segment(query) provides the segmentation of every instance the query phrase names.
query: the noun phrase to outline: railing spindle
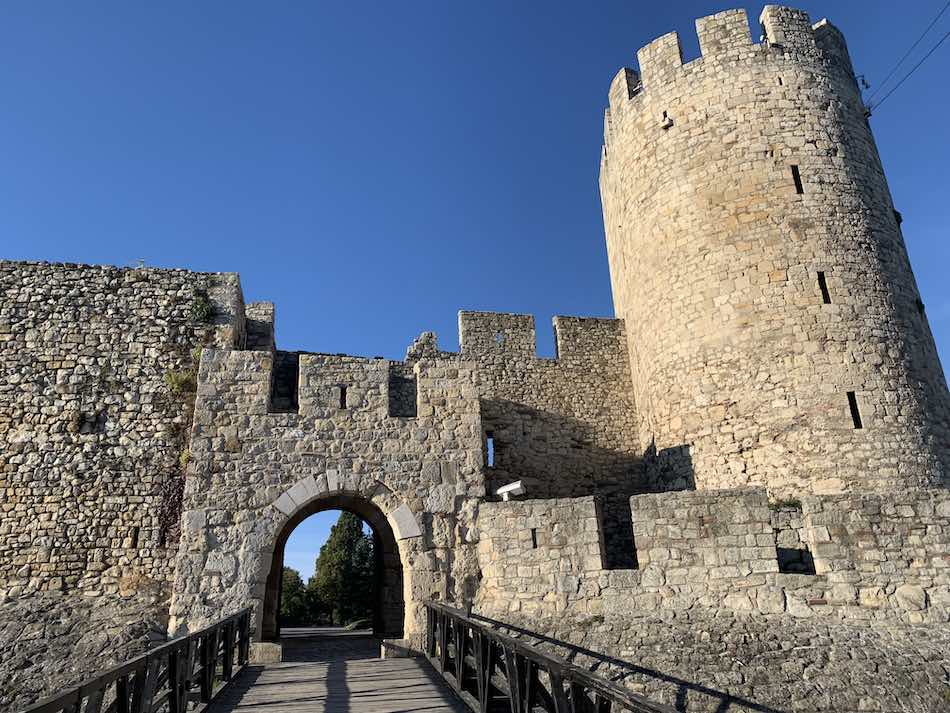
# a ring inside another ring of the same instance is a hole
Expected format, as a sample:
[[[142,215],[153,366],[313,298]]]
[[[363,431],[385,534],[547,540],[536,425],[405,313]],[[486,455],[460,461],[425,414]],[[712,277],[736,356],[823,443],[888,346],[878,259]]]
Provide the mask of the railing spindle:
[[[130,713],[129,706],[129,676],[126,674],[117,679],[116,684],[116,709],[117,713]]]
[[[234,622],[232,621],[226,624],[224,628],[224,647],[222,669],[222,673],[224,681],[231,681],[232,675],[234,653],[235,639]]]

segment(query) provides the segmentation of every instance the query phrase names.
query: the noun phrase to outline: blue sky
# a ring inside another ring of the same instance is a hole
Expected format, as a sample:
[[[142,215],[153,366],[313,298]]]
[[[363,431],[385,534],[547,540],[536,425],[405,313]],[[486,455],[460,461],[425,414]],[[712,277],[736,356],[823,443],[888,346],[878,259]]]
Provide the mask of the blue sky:
[[[298,525],[286,542],[284,554],[284,565],[297,570],[301,575],[305,582],[313,575],[317,556],[320,548],[326,541],[332,528],[342,512],[338,510],[325,510],[311,516]]]
[[[305,582],[313,575],[317,556],[322,545],[326,542],[332,527],[337,521],[341,514],[341,510],[325,510],[311,516],[298,525],[286,542],[284,554],[284,565],[298,570]],[[371,529],[364,522],[364,532],[370,533]]]
[[[0,121],[0,257],[127,265],[143,258],[148,265],[240,272],[247,299],[276,301],[280,347],[399,358],[419,331],[436,330],[444,347],[457,348],[457,309],[483,309],[534,313],[538,319],[541,355],[553,353],[550,319],[553,314],[611,315],[611,304],[597,183],[603,116],[609,82],[620,65],[633,64],[637,47],[670,30],[679,29],[688,58],[698,53],[693,20],[737,3],[600,1],[596,3],[487,0],[483,2],[380,2],[22,3],[5,5],[0,31],[0,82],[4,98]],[[945,363],[950,353],[950,289],[944,274],[948,259],[950,133],[947,129],[949,41],[871,118],[927,310]],[[941,0],[890,2],[797,2],[817,19],[826,15],[845,32],[857,72],[876,85],[945,2]],[[948,12],[921,50],[950,28]],[[317,554],[319,534],[316,527],[308,540]],[[762,9],[758,4],[745,6],[754,19]]]

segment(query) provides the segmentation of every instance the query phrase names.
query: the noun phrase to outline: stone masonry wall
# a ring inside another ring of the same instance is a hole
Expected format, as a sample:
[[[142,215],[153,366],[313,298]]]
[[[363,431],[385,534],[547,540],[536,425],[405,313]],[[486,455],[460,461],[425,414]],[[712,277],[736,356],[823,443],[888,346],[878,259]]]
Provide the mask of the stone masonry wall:
[[[638,51],[639,72],[622,69],[610,87],[601,172],[601,191],[616,315],[626,323],[641,444],[658,450],[688,448],[691,457],[675,464],[674,477],[694,477],[698,489],[764,484],[773,496],[939,486],[947,482],[950,399],[843,37],[825,20],[812,28],[806,12],[767,5],[761,19],[765,42],[753,45],[745,12],[733,10],[697,20],[702,56],[684,65],[676,32],[665,35]],[[851,391],[863,427],[856,428],[849,401]]]
[[[144,650],[167,621],[168,600],[174,574],[184,455],[194,389],[193,350],[207,343],[230,347],[243,343],[243,303],[237,275],[79,265],[0,261],[0,528],[0,709],[17,708]]]
[[[843,38],[835,28],[790,8],[767,6],[761,19],[765,42],[753,45],[744,11],[728,11],[697,21],[702,57],[684,65],[675,32],[639,51],[640,73],[623,68],[610,87],[600,176],[616,319],[554,318],[557,358],[537,358],[534,319],[526,315],[460,312],[460,353],[441,352],[431,332],[411,346],[405,362],[276,350],[272,303],[244,304],[237,275],[0,261],[0,707],[24,704],[110,664],[103,652],[133,656],[160,634],[189,631],[252,604],[257,638],[277,630],[276,606],[284,542],[298,522],[321,509],[350,508],[372,525],[383,553],[380,609],[375,624],[418,650],[423,634],[422,600],[473,601],[481,614],[545,635],[531,639],[685,710],[943,711],[950,700],[950,399]],[[519,479],[527,493],[500,503],[494,490]]]
[[[815,555],[816,575],[780,573],[776,553],[775,513],[790,509],[790,504],[770,507],[764,489],[646,494],[631,499],[640,570],[603,570],[595,498],[486,503],[480,507],[478,551],[483,577],[475,612],[509,632],[684,711],[929,711],[945,711],[950,694],[945,673],[950,669],[950,491],[938,490],[899,495],[812,496],[802,500],[798,526]]]
[[[913,622],[932,620],[934,611],[942,613],[938,620],[950,621],[950,490],[897,494],[885,497],[875,494],[857,494],[806,498],[803,503],[804,537],[813,555],[816,572],[826,578],[836,599],[878,609],[895,600]]]
[[[418,648],[422,633],[420,600],[431,597],[459,600],[474,590],[478,570],[472,542],[476,501],[483,496],[481,430],[473,369],[464,363],[419,362],[413,370],[418,390],[416,418],[389,416],[389,364],[386,360],[311,354],[299,354],[299,413],[270,413],[269,402],[273,355],[269,352],[205,350],[202,356],[192,442],[192,458],[185,497],[184,532],[180,547],[170,629],[196,628],[224,612],[235,611],[250,603],[255,604],[258,633],[266,597],[267,579],[276,542],[286,523],[301,513],[318,511],[324,503],[338,504],[340,497],[382,514],[398,544],[403,570],[406,637]]]
[[[635,425],[623,322],[616,320],[555,317],[554,324],[557,352],[555,359],[537,358],[534,318],[529,315],[464,312],[459,312],[460,357],[475,364],[484,426],[494,436],[495,461],[489,473],[490,488],[521,478],[531,497],[569,497],[613,490],[630,495],[635,487],[644,488],[639,477],[639,455],[634,437]]]
[[[606,560],[608,567],[633,567],[628,497],[654,487],[644,481],[636,430],[623,321],[606,319],[555,317],[553,321],[557,351],[556,359],[537,358],[534,318],[529,315],[461,311],[459,315],[460,355],[439,352],[433,343],[419,353],[442,359],[461,359],[474,364],[485,439],[493,438],[494,464],[485,462],[489,495],[502,485],[521,479],[528,498],[574,497],[597,494],[602,500]]]
[[[479,510],[478,531],[478,553],[482,577],[478,593],[479,601],[490,608],[506,602],[505,610],[533,614],[548,609],[562,610],[579,596],[594,596],[595,592],[587,591],[587,582],[598,579],[604,568],[599,502],[593,497],[572,499],[550,499],[483,503]]]
[[[0,519],[0,596],[13,597],[36,590],[115,592],[136,578],[169,583],[173,574],[176,542],[166,543],[160,516],[168,480],[176,476],[184,440],[179,430],[189,420],[187,394],[172,388],[169,373],[186,375],[193,361],[192,351],[206,342],[230,346],[243,338],[243,307],[237,275],[3,261],[0,265],[0,488],[4,495]]]
[[[813,496],[802,500],[802,535],[814,557],[815,575],[780,571],[772,513],[763,488],[708,492],[691,491],[633,496],[631,504],[639,571],[612,571],[597,565],[602,557],[602,540],[591,525],[598,522],[595,498],[486,503],[480,507],[478,557],[484,577],[478,600],[482,607],[500,614],[523,613],[551,616],[568,611],[578,614],[621,614],[630,609],[778,614],[796,618],[824,618],[942,624],[950,623],[950,490],[921,491],[896,498],[879,494],[856,496]]]

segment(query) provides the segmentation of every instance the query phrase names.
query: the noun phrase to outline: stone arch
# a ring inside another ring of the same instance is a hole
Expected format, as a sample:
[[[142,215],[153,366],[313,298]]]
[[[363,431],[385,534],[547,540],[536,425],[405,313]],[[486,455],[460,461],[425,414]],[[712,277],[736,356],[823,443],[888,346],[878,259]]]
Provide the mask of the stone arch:
[[[270,549],[261,562],[256,589],[260,605],[257,621],[261,641],[276,640],[279,634],[277,618],[283,550],[289,536],[302,521],[315,513],[330,509],[346,510],[360,516],[372,528],[377,554],[377,582],[373,624],[375,633],[386,638],[403,638],[407,628],[412,628],[416,608],[407,595],[412,589],[412,566],[418,546],[410,543],[422,535],[416,516],[382,482],[373,481],[363,488],[337,489],[338,485],[356,485],[335,482],[332,472],[326,478],[330,490],[321,487],[323,479],[317,481],[312,477],[303,478],[273,501],[273,535]]]

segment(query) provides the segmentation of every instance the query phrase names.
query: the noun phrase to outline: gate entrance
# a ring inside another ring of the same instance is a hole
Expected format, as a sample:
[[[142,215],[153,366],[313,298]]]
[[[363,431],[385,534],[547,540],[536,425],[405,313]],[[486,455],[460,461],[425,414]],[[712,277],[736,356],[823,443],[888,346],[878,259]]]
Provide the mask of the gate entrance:
[[[403,589],[403,570],[396,538],[386,517],[378,507],[368,500],[358,495],[339,493],[318,498],[309,503],[293,515],[280,530],[276,539],[263,603],[262,640],[277,641],[280,637],[280,605],[284,560],[284,552],[288,538],[297,526],[310,516],[326,510],[342,510],[352,513],[364,521],[372,530],[374,563],[373,570],[372,625],[374,636],[399,639],[403,637],[405,612]]]

